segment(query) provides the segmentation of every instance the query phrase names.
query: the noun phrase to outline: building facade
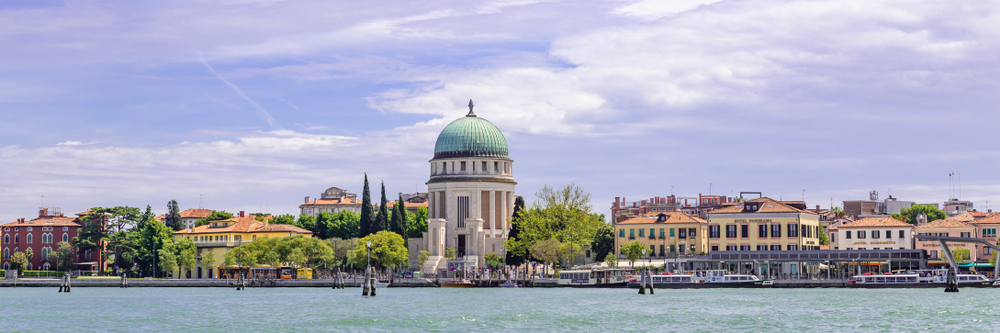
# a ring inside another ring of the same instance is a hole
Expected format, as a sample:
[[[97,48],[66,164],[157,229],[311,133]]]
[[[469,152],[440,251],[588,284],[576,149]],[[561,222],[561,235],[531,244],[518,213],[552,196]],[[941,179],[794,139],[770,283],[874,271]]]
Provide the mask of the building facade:
[[[444,128],[437,139],[433,157],[430,161],[430,178],[427,183],[428,189],[428,230],[423,236],[424,248],[431,253],[423,268],[424,273],[436,273],[440,270],[448,268],[445,253],[447,247],[454,248],[460,261],[469,266],[483,266],[486,253],[494,253],[502,257],[506,254],[504,243],[508,234],[515,196],[514,191],[516,183],[512,175],[513,160],[509,157],[505,138],[496,126],[473,113],[471,100],[468,115],[452,122]]]
[[[680,212],[659,212],[630,218],[620,222],[614,223],[615,233],[615,252],[619,258],[626,258],[620,247],[632,241],[639,241],[647,249],[647,256],[653,258],[665,258],[674,254],[686,254],[707,253],[709,248],[707,233],[708,225],[705,220]]]
[[[793,207],[767,197],[756,199],[721,208],[708,213],[708,232],[710,251],[777,251],[818,250],[820,245],[819,232],[822,232],[818,215],[814,212]]]
[[[830,250],[868,250],[891,249],[914,249],[914,225],[889,217],[868,217],[830,228],[828,231],[831,244]]]
[[[357,198],[357,194],[353,193],[349,193],[337,187],[331,187],[322,193],[320,198],[315,200],[310,201],[310,197],[306,196],[303,204],[299,205],[301,215],[306,215],[317,216],[319,212],[337,213],[343,210],[345,210],[360,214],[361,210],[361,201]]]
[[[58,248],[58,243],[64,241],[68,242],[78,235],[78,229],[81,225],[78,218],[67,217],[56,207],[41,207],[37,218],[30,220],[20,217],[17,221],[0,225],[0,248],[2,248],[2,269],[10,269],[10,258],[16,252],[25,252],[30,249],[32,253],[30,260],[31,270],[55,270],[57,266],[54,260],[55,252]],[[87,263],[101,263],[100,251],[86,251],[76,254],[75,261],[85,265],[80,269],[88,269],[92,268]],[[79,216],[86,215],[86,211],[77,215]]]
[[[977,237],[978,226],[952,218],[933,221],[917,226],[914,231],[919,235],[944,236],[953,237],[963,237],[968,238]],[[939,241],[935,241],[915,240],[916,248],[927,251],[930,258],[928,264],[945,264],[946,258],[940,253],[941,247]],[[946,242],[946,245],[953,250],[957,248],[965,249],[969,250],[969,262],[975,262],[981,252],[982,244],[955,242]]]
[[[635,217],[650,214],[677,212],[681,212],[704,219],[710,211],[732,205],[732,198],[721,195],[705,195],[699,194],[698,197],[678,197],[674,195],[663,197],[653,197],[647,200],[643,200],[632,202],[627,202],[623,197],[616,197],[611,210],[612,222],[620,222]]]
[[[217,278],[213,268],[222,266],[227,252],[238,246],[258,239],[273,238],[280,238],[301,235],[312,238],[312,232],[292,225],[282,224],[271,224],[267,222],[272,218],[268,215],[259,217],[264,221],[257,221],[258,216],[252,215],[247,216],[241,210],[237,217],[224,220],[212,221],[208,224],[192,228],[187,228],[174,233],[175,238],[186,238],[193,241],[197,249],[196,258],[198,262],[194,271],[186,273],[182,278]],[[214,267],[203,267],[202,258],[210,253],[215,257]],[[175,278],[179,271],[174,270]]]

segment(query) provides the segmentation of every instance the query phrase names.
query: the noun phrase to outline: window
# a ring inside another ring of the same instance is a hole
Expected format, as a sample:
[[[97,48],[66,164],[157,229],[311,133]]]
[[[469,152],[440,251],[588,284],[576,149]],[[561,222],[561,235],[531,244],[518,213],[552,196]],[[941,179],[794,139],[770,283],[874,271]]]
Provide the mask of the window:
[[[19,234],[15,234],[14,239],[14,243],[19,243]]]
[[[767,238],[767,225],[765,224],[759,224],[758,227],[758,238]]]
[[[663,239],[665,238],[665,230],[664,228],[660,228],[660,238]]]
[[[727,245],[726,247],[726,251],[736,251],[737,247],[738,246],[732,245]]]
[[[970,237],[970,232],[961,232],[961,237],[968,238]]]
[[[695,245],[690,245],[690,250],[691,252],[695,252]]]
[[[665,247],[664,245],[660,245],[660,254],[662,255],[666,255],[665,251]]]
[[[717,245],[712,245],[711,247],[711,251],[717,251],[719,250],[719,246]],[[716,238],[718,238],[717,236]]]
[[[27,234],[26,237],[26,243],[30,244],[31,243],[33,242],[33,235],[31,234]]]
[[[845,239],[852,239],[852,231],[846,231],[845,235]]]
[[[464,162],[460,162],[460,171],[466,171],[466,162],[462,161]]]
[[[988,247],[985,247],[984,250],[984,255],[991,255],[992,253],[992,248]]]
[[[930,257],[934,259],[938,259],[938,251],[936,250],[931,250],[930,253]]]
[[[655,256],[655,245],[650,245],[649,248],[649,255],[651,256]]]
[[[33,227],[28,227],[27,226],[26,231],[33,231]]]
[[[488,171],[487,163],[488,162],[484,161],[481,163],[481,167],[480,172],[485,173]]]
[[[736,225],[727,225],[727,238],[736,238],[737,236]]]
[[[3,251],[3,259],[9,259],[10,257],[10,252],[8,248],[5,248]]]
[[[788,224],[787,227],[788,231],[787,233],[788,237],[793,238],[799,237],[798,236],[798,225],[796,224]]]
[[[892,231],[890,230],[886,230],[885,233],[885,238],[887,239],[891,239],[892,237]]]
[[[671,252],[676,252],[676,246],[674,245],[670,245],[669,250]]]
[[[767,251],[767,246],[765,245],[757,245],[756,250],[759,251]]]
[[[715,239],[721,238],[720,237],[720,226],[718,225],[713,225],[709,226],[709,237]],[[717,245],[713,251],[717,251]]]
[[[880,231],[878,230],[873,230],[872,233],[872,239],[879,239],[880,237]]]
[[[687,239],[686,230],[687,229],[681,228],[679,229],[678,230],[678,238],[681,239]]]
[[[797,251],[798,249],[798,245],[793,245],[789,244],[788,246],[787,244],[787,250],[790,251]]]
[[[866,231],[862,230],[861,230],[857,232],[858,239],[865,239],[866,237]]]
[[[67,227],[63,227],[62,230],[64,231],[68,231],[69,228]]]
[[[68,233],[63,233],[62,237],[62,241],[64,242],[68,242],[69,240]]]
[[[688,231],[688,237],[690,238],[694,238],[696,235],[696,228],[689,228]]]
[[[625,229],[619,229],[619,238],[623,238],[625,237],[624,230]]]
[[[499,173],[499,164],[498,162],[494,162],[494,173]]]
[[[635,231],[634,229],[630,229],[629,235],[629,239],[634,239],[635,237]]]
[[[85,258],[88,260],[92,260],[92,251],[88,249],[85,253]]]
[[[675,237],[675,230],[674,228],[670,228],[670,237]]]
[[[9,234],[5,234],[3,240],[4,238],[4,243],[10,243],[10,238]]]
[[[770,250],[773,251],[779,251],[781,250],[781,246],[779,245],[770,245]]]
[[[749,225],[745,224],[741,225],[741,238],[749,238]]]
[[[750,246],[748,245],[741,245],[740,247],[740,251],[750,251]]]
[[[641,229],[640,227],[639,231],[639,235],[637,236],[641,237],[639,238],[644,237],[644,233],[645,229]]]
[[[772,224],[771,227],[771,237],[774,238],[780,238],[781,236],[781,225],[779,224]]]
[[[651,239],[655,239],[655,230],[654,228],[650,228],[649,231],[649,236]]]

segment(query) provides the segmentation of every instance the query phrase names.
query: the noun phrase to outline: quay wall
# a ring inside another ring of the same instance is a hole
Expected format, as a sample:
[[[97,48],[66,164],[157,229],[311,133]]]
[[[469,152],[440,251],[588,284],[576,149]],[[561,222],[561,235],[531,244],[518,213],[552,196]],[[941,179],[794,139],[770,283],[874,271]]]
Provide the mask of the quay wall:
[[[157,279],[153,280],[137,279],[128,279],[128,287],[228,287],[226,280],[212,279]],[[16,280],[0,280],[0,287],[45,287],[58,288],[60,284],[60,279],[18,279]],[[332,288],[335,282],[331,279],[313,280],[306,280],[278,280],[274,282],[274,287],[319,287]],[[119,287],[121,279],[74,279],[70,282],[72,287]],[[394,281],[394,287],[438,287],[429,279],[405,279]],[[346,279],[344,287],[361,287],[361,280]],[[250,287],[249,280],[247,286]]]

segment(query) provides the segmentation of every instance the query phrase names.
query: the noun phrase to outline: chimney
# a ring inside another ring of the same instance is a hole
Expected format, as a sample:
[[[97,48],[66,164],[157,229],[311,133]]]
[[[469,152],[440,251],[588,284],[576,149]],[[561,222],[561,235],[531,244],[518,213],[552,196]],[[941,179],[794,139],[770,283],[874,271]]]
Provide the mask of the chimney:
[[[48,208],[40,208],[39,211],[39,217],[42,217],[46,216]]]
[[[239,211],[239,217],[245,217],[244,211]]]
[[[620,197],[615,197],[615,203],[614,207],[619,208],[620,206]]]
[[[815,209],[816,213],[820,213],[820,206],[818,205],[817,204]]]
[[[310,196],[305,196],[304,201],[304,203],[309,203],[310,201]]]

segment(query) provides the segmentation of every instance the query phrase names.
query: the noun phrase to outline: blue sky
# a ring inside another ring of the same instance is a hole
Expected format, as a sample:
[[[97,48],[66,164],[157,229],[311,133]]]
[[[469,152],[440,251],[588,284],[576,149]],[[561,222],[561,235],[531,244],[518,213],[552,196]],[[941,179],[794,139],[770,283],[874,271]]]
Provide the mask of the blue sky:
[[[206,208],[295,214],[304,196],[315,196],[331,185],[360,193],[364,171],[374,183],[384,179],[389,193],[424,191],[436,135],[450,121],[465,114],[469,98],[476,100],[476,113],[498,125],[509,141],[519,193],[530,200],[542,185],[574,182],[593,194],[594,210],[606,213],[615,195],[637,200],[657,195],[715,193],[758,191],[776,198],[804,198],[811,205],[867,198],[868,190],[920,202],[942,202],[949,197],[948,173],[962,172],[962,197],[985,211],[988,201],[1000,200],[1000,151],[996,147],[1000,26],[996,3],[975,1],[658,1],[636,0],[580,1],[264,1],[236,0],[156,3],[73,1],[6,1],[0,5],[0,175],[0,221],[33,216],[38,205],[61,207],[71,214],[93,206],[150,205],[161,214],[171,198],[183,208],[198,207],[200,197]]]

